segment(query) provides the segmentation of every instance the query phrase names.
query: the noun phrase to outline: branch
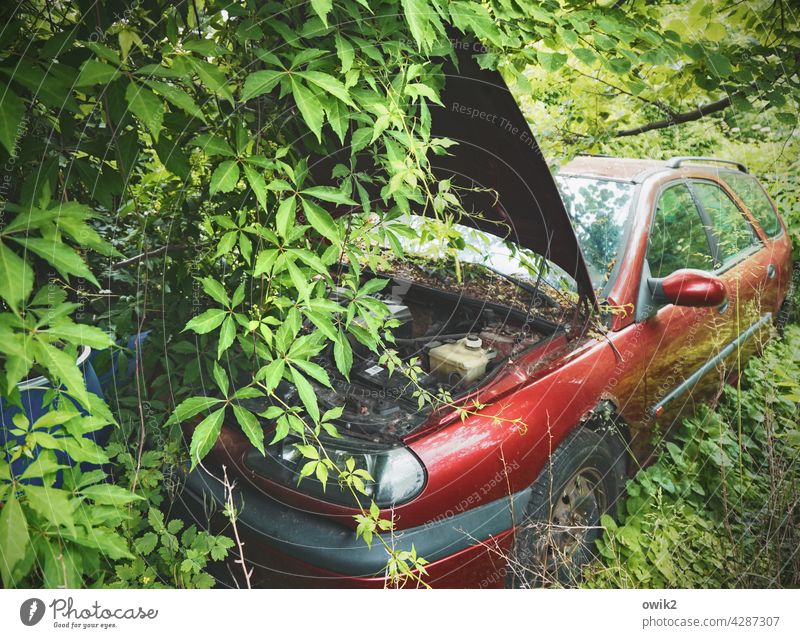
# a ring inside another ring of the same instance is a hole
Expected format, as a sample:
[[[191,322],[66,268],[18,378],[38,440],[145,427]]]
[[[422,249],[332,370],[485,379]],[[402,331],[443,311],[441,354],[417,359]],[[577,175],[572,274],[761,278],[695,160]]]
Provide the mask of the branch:
[[[141,254],[116,263],[111,266],[112,269],[118,269],[158,255],[175,252],[179,252],[185,249],[187,245],[181,244],[170,246],[166,245],[154,250],[144,252]]]
[[[658,100],[654,101],[633,93],[615,85],[598,76],[593,76],[585,73],[573,67],[569,67],[582,76],[605,85],[621,94],[627,95],[659,109],[665,113],[669,117],[674,117],[679,115],[664,103]]]
[[[649,131],[667,128],[676,125],[700,119],[705,116],[723,110],[731,105],[731,96],[726,97],[711,103],[703,105],[691,111],[680,113],[670,117],[643,125],[635,128],[618,131],[612,135],[615,137],[621,137],[638,135]]]

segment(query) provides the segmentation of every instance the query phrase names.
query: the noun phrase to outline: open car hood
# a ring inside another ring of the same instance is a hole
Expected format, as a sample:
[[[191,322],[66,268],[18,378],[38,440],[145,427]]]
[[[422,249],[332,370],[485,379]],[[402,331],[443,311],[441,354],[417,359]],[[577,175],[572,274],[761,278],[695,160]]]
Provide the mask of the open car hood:
[[[467,226],[471,223],[485,231],[504,237],[545,257],[566,271],[576,281],[578,289],[591,305],[596,305],[596,298],[584,259],[569,217],[544,157],[518,105],[499,72],[480,68],[472,53],[481,49],[459,40],[456,44],[458,69],[451,63],[444,65],[445,85],[441,98],[444,106],[431,106],[432,135],[453,139],[459,144],[450,148],[448,156],[434,156],[430,161],[439,176],[451,178],[454,184],[481,189],[460,193],[461,199],[472,218],[461,222]]]

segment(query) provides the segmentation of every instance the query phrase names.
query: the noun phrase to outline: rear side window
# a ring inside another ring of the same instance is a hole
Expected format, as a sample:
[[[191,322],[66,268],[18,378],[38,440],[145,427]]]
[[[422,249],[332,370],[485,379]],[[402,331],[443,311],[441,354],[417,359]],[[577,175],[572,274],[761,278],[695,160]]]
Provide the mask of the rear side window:
[[[712,270],[714,266],[706,231],[688,187],[683,183],[666,189],[659,198],[650,237],[648,252],[648,263],[653,277],[662,278],[682,268],[691,268],[703,270]]]
[[[717,185],[709,182],[694,182],[692,185],[700,205],[708,215],[717,244],[718,250],[718,257],[723,265],[741,252],[757,243],[757,238],[751,225],[737,205],[727,194],[724,190]]]
[[[773,237],[781,233],[781,225],[772,204],[764,190],[756,179],[749,175],[741,173],[724,173],[720,176],[736,194],[742,202],[746,205],[768,237]]]

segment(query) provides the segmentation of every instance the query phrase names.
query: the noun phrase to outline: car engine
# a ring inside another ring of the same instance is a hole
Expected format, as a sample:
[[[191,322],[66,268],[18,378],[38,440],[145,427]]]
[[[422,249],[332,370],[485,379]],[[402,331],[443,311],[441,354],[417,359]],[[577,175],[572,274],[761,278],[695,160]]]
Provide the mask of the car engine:
[[[426,420],[430,406],[419,407],[419,388],[438,396],[443,390],[455,399],[477,388],[510,360],[527,350],[557,329],[553,324],[532,318],[524,313],[486,300],[478,300],[404,281],[392,281],[387,293],[373,295],[388,306],[391,315],[399,324],[393,331],[395,346],[403,361],[417,360],[424,371],[414,383],[400,369],[390,373],[370,350],[351,337],[354,359],[349,380],[344,378],[335,365],[332,348],[322,353],[317,362],[327,370],[333,387],[314,384],[321,411],[343,405],[344,411],[337,425],[343,433],[377,442],[396,440],[414,430]],[[298,402],[294,388],[286,384],[279,389],[287,402]]]

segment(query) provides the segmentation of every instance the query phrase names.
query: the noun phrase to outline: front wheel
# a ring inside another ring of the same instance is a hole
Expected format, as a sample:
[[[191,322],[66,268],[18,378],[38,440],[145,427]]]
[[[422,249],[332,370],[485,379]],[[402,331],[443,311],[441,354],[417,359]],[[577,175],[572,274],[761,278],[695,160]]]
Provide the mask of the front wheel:
[[[593,431],[583,427],[568,436],[555,452],[531,488],[531,495],[525,510],[522,522],[517,528],[514,544],[508,563],[507,585],[526,588],[556,584],[571,586],[579,581],[582,569],[594,558],[594,545],[601,534],[600,517],[613,509],[624,490],[624,452],[618,435],[609,430]]]

